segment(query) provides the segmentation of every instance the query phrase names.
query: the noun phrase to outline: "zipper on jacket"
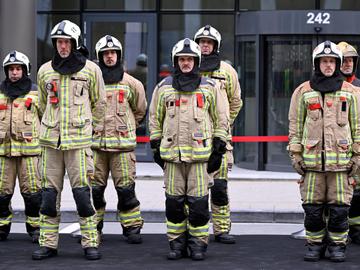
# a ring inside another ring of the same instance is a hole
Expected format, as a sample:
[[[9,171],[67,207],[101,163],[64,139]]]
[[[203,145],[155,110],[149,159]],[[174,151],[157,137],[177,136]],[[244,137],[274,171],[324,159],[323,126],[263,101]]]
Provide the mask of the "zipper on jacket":
[[[324,130],[325,126],[324,119],[324,110],[325,98],[325,94],[322,94],[323,102],[321,110],[322,121],[323,126],[322,131],[322,147],[321,154],[322,172],[326,171],[325,170],[325,141]]]

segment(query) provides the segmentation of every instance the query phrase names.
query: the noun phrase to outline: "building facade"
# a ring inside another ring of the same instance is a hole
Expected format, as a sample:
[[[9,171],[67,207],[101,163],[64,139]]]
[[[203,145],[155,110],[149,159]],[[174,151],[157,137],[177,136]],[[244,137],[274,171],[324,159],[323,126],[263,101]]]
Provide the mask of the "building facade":
[[[105,34],[115,35],[122,42],[124,50],[124,61],[127,71],[135,76],[140,73],[137,61],[139,55],[147,55],[147,67],[141,69],[141,79],[146,87],[147,97],[151,99],[153,89],[160,78],[161,71],[171,65],[170,53],[174,43],[185,37],[192,38],[197,29],[209,23],[222,33],[221,58],[232,63],[238,73],[241,84],[244,106],[234,125],[234,136],[270,136],[287,135],[288,127],[287,115],[292,92],[298,84],[310,78],[312,70],[311,55],[313,48],[319,43],[327,39],[337,42],[344,40],[359,48],[360,44],[360,28],[354,23],[360,20],[360,2],[355,0],[308,0],[300,1],[278,0],[121,0],[0,0],[0,35],[9,37],[0,39],[0,55],[2,59],[10,49],[18,49],[28,54],[33,64],[33,76],[40,65],[49,60],[52,54],[52,46],[50,35],[52,27],[61,20],[68,19],[78,24],[84,33],[84,44],[89,48],[91,60],[95,58],[94,50],[96,41]],[[238,166],[251,169],[287,171],[291,169],[286,150],[286,142],[248,142],[234,144],[235,161]],[[138,144],[137,155],[139,161],[149,161],[153,159],[148,144]],[[139,135],[147,135],[146,129],[139,129]]]

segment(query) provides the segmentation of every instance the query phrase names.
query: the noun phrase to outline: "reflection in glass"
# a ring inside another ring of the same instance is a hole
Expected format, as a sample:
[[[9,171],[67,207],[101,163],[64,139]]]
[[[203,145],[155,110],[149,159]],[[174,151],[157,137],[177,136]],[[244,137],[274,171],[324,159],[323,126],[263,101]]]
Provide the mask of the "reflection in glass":
[[[252,136],[257,135],[257,121],[256,117],[257,113],[255,85],[256,83],[256,47],[254,41],[246,41],[244,42],[239,42],[238,48],[239,54],[239,64],[237,68],[239,75],[240,84],[242,93],[243,106],[239,114],[234,123],[233,132],[234,136],[242,136],[247,135]],[[234,143],[234,153],[235,163],[244,162],[252,163],[256,162],[257,154],[257,143]]]
[[[304,36],[298,37],[268,37],[266,44],[266,56],[265,63],[267,63],[266,68],[265,93],[267,93],[267,135],[288,135],[288,113],[291,97],[294,90],[301,83],[310,79],[312,68],[312,41],[311,37]],[[267,143],[267,164],[288,164],[289,160],[286,148],[287,143]]]
[[[37,3],[37,10],[39,11],[43,11],[62,10],[79,10],[80,8],[80,0],[38,0]]]
[[[239,2],[239,9],[242,10],[298,10],[315,9],[316,7],[315,5],[317,1],[311,0],[293,1],[283,0],[238,0]]]
[[[214,0],[170,0],[172,1],[166,0],[161,0],[161,9],[164,10],[234,10],[235,4],[235,0],[224,0],[220,1]]]
[[[320,0],[320,9],[339,10],[360,10],[360,1],[354,0],[340,0],[336,1],[332,0]]]
[[[123,10],[127,11],[132,10],[154,10],[156,6],[156,0],[100,0],[102,1],[96,0],[86,0],[85,3],[85,9],[91,10],[92,9],[100,10],[98,9],[114,10]]]

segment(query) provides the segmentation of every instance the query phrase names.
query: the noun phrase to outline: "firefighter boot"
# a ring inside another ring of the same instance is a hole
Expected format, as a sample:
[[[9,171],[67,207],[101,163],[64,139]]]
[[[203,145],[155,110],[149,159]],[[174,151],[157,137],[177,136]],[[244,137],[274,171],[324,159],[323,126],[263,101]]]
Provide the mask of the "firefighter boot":
[[[98,252],[98,248],[94,247],[89,247],[84,249],[84,254],[86,258],[86,259],[91,260],[99,260],[101,257],[101,255],[99,251]]]
[[[2,241],[6,240],[9,234],[11,226],[11,223],[7,225],[0,226],[0,240]]]
[[[30,224],[26,223],[26,229],[28,233],[32,240],[32,243],[38,243],[40,232],[40,228],[36,227],[32,227]]]
[[[132,244],[141,244],[142,242],[142,238],[140,234],[141,229],[140,225],[139,227],[126,227],[122,226],[123,230],[123,234],[126,239],[127,243]]]
[[[225,244],[235,244],[236,241],[234,236],[230,235],[227,231],[226,233],[220,233],[222,234],[215,235],[215,241],[218,242]]]
[[[309,261],[314,262],[318,261],[325,256],[326,247],[327,246],[321,243],[317,244],[318,243],[308,243],[307,245],[308,249],[305,253],[304,258],[305,261]]]
[[[335,262],[344,262],[345,260],[345,254],[346,246],[344,245],[329,245],[328,250],[330,255],[329,257],[330,261]]]
[[[187,237],[185,233],[183,234],[177,238],[169,242],[170,248],[170,250],[167,256],[168,259],[171,260],[177,260],[183,257],[187,257],[188,256],[187,249]]]
[[[43,246],[44,247],[39,247],[41,248],[33,252],[32,257],[33,260],[40,260],[52,257],[57,255],[57,249],[55,249]]]
[[[190,250],[190,255],[193,261],[194,260],[203,260],[205,259],[205,255],[207,248],[207,244],[197,238],[192,236],[193,237],[190,237],[188,241],[188,245]]]

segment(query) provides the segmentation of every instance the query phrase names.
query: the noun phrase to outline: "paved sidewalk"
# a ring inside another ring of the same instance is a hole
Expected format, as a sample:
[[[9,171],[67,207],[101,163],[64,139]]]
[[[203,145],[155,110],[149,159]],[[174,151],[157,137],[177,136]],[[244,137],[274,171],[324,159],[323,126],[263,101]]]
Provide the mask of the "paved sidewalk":
[[[235,166],[230,174],[229,193],[233,218],[233,222],[301,222],[303,215],[297,181],[299,177],[296,173],[287,173],[263,171],[255,171],[242,169]],[[165,199],[162,176],[162,170],[154,163],[137,163],[137,173],[136,190],[138,198],[141,203],[141,210],[144,214],[145,220],[156,222],[162,222],[165,208]],[[61,203],[61,209],[64,213],[63,218],[70,221],[76,219],[75,211],[76,209],[68,179],[65,179]],[[115,215],[117,203],[117,195],[110,178],[105,194],[108,214],[107,219],[111,221],[115,220]],[[24,204],[17,186],[12,202],[12,207],[16,211],[15,215],[19,216],[23,215]]]

